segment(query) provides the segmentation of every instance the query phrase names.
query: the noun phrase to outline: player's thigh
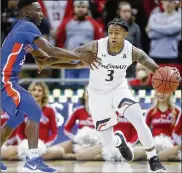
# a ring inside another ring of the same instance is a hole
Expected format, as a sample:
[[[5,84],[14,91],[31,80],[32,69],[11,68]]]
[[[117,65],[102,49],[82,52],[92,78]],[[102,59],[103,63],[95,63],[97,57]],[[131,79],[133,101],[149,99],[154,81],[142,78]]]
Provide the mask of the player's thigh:
[[[18,88],[15,86],[19,84],[8,83],[4,84],[5,83],[1,83],[1,108],[7,113],[8,113],[9,116],[15,116],[17,111],[17,107],[19,106],[21,100],[20,95],[20,88]]]
[[[132,105],[138,103],[136,99],[132,93],[131,90],[126,87],[120,87],[115,91],[113,101],[113,105],[114,109],[120,113],[121,115],[122,116],[127,108],[128,108]]]
[[[117,117],[114,110],[112,106],[112,95],[110,94],[98,94],[89,92],[89,109],[95,126],[97,131],[105,130],[117,124]]]
[[[40,122],[41,114],[42,116],[42,111],[40,107],[36,102],[30,93],[26,92],[21,92],[21,101],[17,109],[22,112],[28,116],[28,119],[35,121],[38,123]]]
[[[18,111],[17,110],[16,116],[10,116],[10,117],[7,122],[7,126],[13,129],[14,129],[20,125],[24,120],[24,112]]]

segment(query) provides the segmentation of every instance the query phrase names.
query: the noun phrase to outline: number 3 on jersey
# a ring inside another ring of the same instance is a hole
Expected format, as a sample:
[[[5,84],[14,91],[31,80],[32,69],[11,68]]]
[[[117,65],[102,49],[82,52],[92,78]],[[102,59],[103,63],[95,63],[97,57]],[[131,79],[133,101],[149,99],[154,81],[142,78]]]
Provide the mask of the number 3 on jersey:
[[[108,70],[108,75],[107,73],[108,78],[104,80],[108,81],[112,81],[114,78],[113,73],[114,75],[114,70]]]

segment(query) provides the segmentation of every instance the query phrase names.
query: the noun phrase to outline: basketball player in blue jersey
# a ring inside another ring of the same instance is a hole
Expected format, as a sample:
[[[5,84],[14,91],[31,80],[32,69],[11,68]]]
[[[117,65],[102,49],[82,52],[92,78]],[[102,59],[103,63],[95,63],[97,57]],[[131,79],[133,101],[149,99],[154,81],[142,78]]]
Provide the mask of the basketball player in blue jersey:
[[[39,3],[35,0],[19,0],[18,6],[20,14],[20,18],[6,38],[2,46],[1,71],[1,108],[9,114],[10,118],[1,128],[1,146],[2,146],[17,126],[23,121],[25,113],[28,117],[27,129],[27,133],[29,148],[29,153],[24,166],[24,171],[27,172],[31,171],[32,172],[56,172],[56,170],[47,166],[39,156],[38,151],[38,144],[39,124],[42,113],[41,109],[34,100],[32,96],[23,88],[18,84],[18,75],[25,60],[27,45],[30,45],[33,49],[33,54],[36,60],[36,56],[47,58],[47,65],[56,62],[68,62],[74,60],[79,60],[83,61],[90,66],[95,66],[95,63],[98,62],[98,58],[90,55],[71,52],[52,46],[49,42],[44,39],[36,25],[39,25],[43,17]],[[7,167],[1,162],[1,171],[6,171]],[[41,62],[45,61],[39,60],[39,65],[46,65]]]

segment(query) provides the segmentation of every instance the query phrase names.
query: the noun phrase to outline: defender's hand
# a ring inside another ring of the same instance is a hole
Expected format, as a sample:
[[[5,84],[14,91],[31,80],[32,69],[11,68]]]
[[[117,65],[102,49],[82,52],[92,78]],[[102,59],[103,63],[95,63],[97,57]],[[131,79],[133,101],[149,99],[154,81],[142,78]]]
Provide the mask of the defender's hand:
[[[37,63],[38,69],[38,74],[40,74],[44,67],[44,65],[43,65],[45,61],[47,58],[41,57],[36,57],[35,60],[36,65]]]
[[[94,70],[94,66],[96,68],[98,68],[97,64],[101,62],[101,59],[93,55],[88,53],[84,53],[81,57],[81,61],[83,61],[89,66],[90,66],[91,69]]]
[[[76,68],[79,69],[84,68],[89,66],[85,63],[86,62],[81,61],[77,64],[76,63]]]

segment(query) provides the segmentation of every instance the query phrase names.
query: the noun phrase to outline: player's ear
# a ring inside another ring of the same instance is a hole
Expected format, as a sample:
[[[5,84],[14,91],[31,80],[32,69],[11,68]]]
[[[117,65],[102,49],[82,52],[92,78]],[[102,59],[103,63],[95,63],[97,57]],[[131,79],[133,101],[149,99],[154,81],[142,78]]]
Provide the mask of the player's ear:
[[[125,34],[125,39],[128,35],[128,32],[125,32],[124,36]]]
[[[23,10],[24,16],[26,16],[28,19],[29,14],[27,9],[25,7]]]

